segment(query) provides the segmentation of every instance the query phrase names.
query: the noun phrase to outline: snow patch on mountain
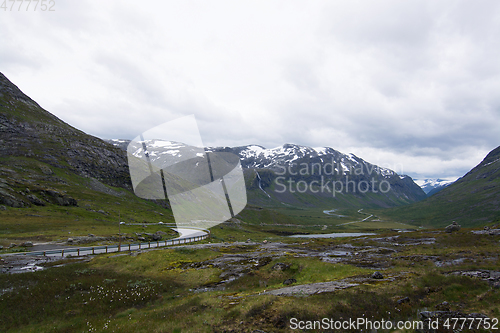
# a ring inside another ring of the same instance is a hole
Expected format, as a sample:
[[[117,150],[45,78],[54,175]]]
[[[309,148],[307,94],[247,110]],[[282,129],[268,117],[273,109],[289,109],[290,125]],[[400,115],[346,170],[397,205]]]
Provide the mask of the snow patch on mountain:
[[[457,178],[455,177],[452,177],[448,178],[434,178],[418,179],[414,179],[414,181],[417,185],[421,187],[423,191],[427,194],[433,190],[439,188],[443,188],[451,184],[457,180]]]

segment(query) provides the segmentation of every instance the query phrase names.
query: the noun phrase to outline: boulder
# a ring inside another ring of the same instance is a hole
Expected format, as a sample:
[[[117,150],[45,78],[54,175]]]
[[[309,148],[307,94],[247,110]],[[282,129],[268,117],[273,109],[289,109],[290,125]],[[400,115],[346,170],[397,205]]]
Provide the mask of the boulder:
[[[0,246],[0,250],[3,250],[4,247],[1,245]]]
[[[450,306],[448,302],[446,301],[441,302],[443,303],[438,304],[435,306],[437,310],[442,311],[450,311]]]
[[[33,247],[33,243],[31,241],[27,241],[23,243],[20,245],[23,247]]]
[[[382,274],[381,273],[377,271],[378,272],[374,272],[371,276],[371,278],[376,279],[382,279],[384,278]]]
[[[44,206],[46,205],[44,201],[43,201],[33,194],[30,194],[25,197],[33,204],[39,206]]]
[[[410,298],[409,297],[406,297],[402,298],[398,300],[397,301],[398,304],[402,304],[405,303],[410,302]]]
[[[297,282],[297,280],[293,278],[289,279],[288,279],[283,282],[284,285],[289,285]]]
[[[273,265],[272,269],[275,270],[279,271],[283,271],[290,267],[290,265],[288,264],[282,263],[280,262]]]
[[[453,223],[445,227],[445,231],[448,233],[453,233],[451,232],[459,231],[461,227],[457,222],[453,221]]]

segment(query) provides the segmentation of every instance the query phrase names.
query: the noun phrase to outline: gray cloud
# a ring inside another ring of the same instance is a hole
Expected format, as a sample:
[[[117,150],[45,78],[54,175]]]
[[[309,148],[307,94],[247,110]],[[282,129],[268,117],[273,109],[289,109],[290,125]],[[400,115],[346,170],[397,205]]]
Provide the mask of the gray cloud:
[[[213,146],[255,144],[272,147],[287,143],[315,146],[329,146],[344,152],[352,152],[372,162],[388,166],[403,166],[401,171],[419,177],[461,176],[481,160],[488,151],[499,145],[500,101],[498,90],[500,83],[500,4],[496,1],[382,1],[322,1],[307,3],[295,1],[255,2],[214,1],[210,2],[147,1],[138,3],[84,1],[57,3],[56,12],[3,13],[0,29],[9,32],[0,36],[0,70],[43,106],[69,123],[91,134],[106,138],[132,138],[149,128],[182,115],[195,114],[205,144]]]

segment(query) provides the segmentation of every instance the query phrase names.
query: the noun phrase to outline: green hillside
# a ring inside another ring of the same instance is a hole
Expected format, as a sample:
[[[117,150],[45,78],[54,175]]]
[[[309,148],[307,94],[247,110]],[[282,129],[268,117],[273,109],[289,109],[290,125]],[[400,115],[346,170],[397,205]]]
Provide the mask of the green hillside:
[[[390,219],[424,226],[441,227],[455,221],[463,226],[474,227],[500,222],[500,147],[497,147],[486,156],[483,161],[456,182],[430,197],[422,201],[409,205],[381,211],[380,214]]]

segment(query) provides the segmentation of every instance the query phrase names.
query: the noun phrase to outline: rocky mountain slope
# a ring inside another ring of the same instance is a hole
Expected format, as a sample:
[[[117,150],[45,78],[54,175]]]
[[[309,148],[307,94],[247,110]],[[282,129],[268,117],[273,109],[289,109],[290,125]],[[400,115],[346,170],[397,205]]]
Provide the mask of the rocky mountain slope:
[[[86,134],[67,124],[45,110],[0,73],[0,202],[8,206],[19,207],[34,205],[41,205],[51,202],[63,205],[74,205],[75,202],[56,189],[60,179],[56,174],[55,170],[64,170],[72,174],[95,180],[103,184],[131,189],[125,152],[97,138]],[[24,164],[24,173],[21,169],[15,170],[11,167],[17,164]],[[52,189],[40,185],[41,181],[54,185]],[[37,193],[30,193],[34,188]]]
[[[399,207],[384,213],[391,218],[422,225],[443,226],[455,221],[464,226],[474,226],[498,222],[500,218],[500,146],[493,150],[475,167],[452,184],[425,200],[406,207]]]
[[[107,184],[126,188],[130,188],[126,155],[120,150],[98,138],[86,134],[65,123],[42,108],[34,101],[27,96],[0,72],[0,142],[4,143],[0,147],[0,157],[24,157],[33,158],[56,167],[66,168],[79,175],[93,177]]]

